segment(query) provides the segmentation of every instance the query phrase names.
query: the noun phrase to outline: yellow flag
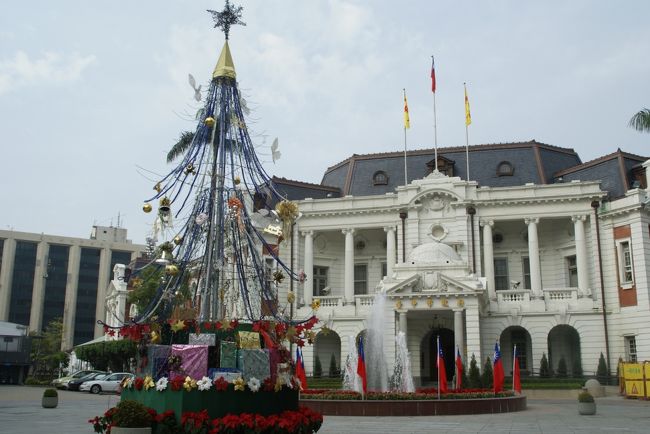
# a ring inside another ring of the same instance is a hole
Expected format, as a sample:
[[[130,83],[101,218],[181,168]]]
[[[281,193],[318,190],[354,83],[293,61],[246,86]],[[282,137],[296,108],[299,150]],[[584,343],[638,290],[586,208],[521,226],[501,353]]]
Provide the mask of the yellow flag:
[[[409,113],[406,95],[404,89],[404,127],[405,129],[409,129],[410,128],[410,124]]]
[[[466,118],[465,120],[466,126],[469,126],[470,125],[472,121],[471,122],[470,106],[468,97],[467,92],[465,87],[465,114]]]

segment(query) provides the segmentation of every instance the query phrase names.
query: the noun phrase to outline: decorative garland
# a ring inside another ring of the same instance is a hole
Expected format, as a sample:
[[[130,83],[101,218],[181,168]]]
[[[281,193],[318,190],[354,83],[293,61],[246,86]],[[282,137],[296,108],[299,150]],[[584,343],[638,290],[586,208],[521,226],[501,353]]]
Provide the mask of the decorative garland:
[[[285,387],[292,389],[301,389],[301,384],[299,379],[294,376],[290,377],[288,381],[284,380],[282,376],[278,376],[274,383],[270,377],[261,382],[258,378],[252,377],[246,382],[242,376],[238,377],[229,382],[223,377],[219,377],[214,380],[208,377],[204,376],[200,379],[194,379],[189,376],[177,376],[170,379],[167,377],[162,377],[155,382],[152,376],[148,376],[134,378],[128,377],[123,380],[120,385],[121,389],[134,389],[138,391],[147,391],[155,389],[155,391],[164,392],[169,386],[173,392],[183,390],[190,391],[196,389],[200,391],[208,391],[213,388],[219,392],[230,390],[239,391],[249,390],[254,393],[261,389],[268,392],[274,391],[279,392]]]

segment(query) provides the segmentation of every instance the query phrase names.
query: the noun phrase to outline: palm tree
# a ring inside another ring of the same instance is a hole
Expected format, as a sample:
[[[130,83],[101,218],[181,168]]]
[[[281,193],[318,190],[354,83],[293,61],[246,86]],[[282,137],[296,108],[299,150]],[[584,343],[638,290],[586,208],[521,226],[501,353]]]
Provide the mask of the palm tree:
[[[650,132],[650,109],[646,108],[638,112],[631,118],[629,122],[629,126],[641,132]]]
[[[183,154],[190,146],[192,142],[194,137],[194,133],[189,131],[182,131],[177,141],[170,150],[167,155],[167,162],[170,163]]]

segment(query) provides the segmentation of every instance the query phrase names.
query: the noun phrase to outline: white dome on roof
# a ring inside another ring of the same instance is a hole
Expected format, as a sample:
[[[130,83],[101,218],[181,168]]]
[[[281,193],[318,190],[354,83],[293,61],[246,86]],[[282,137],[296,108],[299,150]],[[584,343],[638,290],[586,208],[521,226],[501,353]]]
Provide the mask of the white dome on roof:
[[[462,259],[452,247],[442,242],[432,242],[423,244],[415,248],[409,255],[407,261],[408,263],[419,264],[425,263],[430,264],[455,264],[462,263]]]

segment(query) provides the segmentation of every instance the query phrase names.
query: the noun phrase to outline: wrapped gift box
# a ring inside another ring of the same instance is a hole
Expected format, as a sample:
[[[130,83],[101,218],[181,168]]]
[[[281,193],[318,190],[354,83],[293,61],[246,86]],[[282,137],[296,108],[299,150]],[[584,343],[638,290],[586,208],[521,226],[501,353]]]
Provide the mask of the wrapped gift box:
[[[213,368],[219,368],[220,366],[220,346],[219,344],[217,345],[208,347],[208,369]]]
[[[164,345],[149,345],[147,349],[148,351],[148,370],[147,374],[151,375],[156,381],[160,378],[169,375],[169,370],[167,364],[168,359],[171,354],[172,346]]]
[[[256,349],[240,349],[238,357],[238,367],[242,372],[243,378],[247,381],[253,377],[263,382],[265,379],[270,377],[270,362],[268,350]]]
[[[220,369],[210,369],[208,376],[214,381],[220,377],[224,378],[226,381],[231,382],[240,377],[242,377],[241,371],[234,369],[226,369],[228,368],[223,369],[219,368]]]
[[[200,334],[193,333],[189,333],[188,343],[191,345],[199,345],[214,346],[216,341],[216,336],[212,333],[198,333]]]
[[[260,341],[260,337],[259,333],[255,332],[239,331],[237,334],[237,341],[239,349],[261,349]]]
[[[225,341],[221,341],[220,346],[220,361],[219,368],[237,368],[237,346],[235,342]]]
[[[204,345],[172,345],[172,355],[177,355],[181,357],[182,362],[181,364],[182,372],[175,372],[174,374],[186,376],[189,376],[194,379],[201,379],[202,377],[207,375],[208,367],[208,346]]]
[[[281,362],[281,357],[280,353],[277,349],[273,348],[268,350],[270,362],[270,375],[273,382],[275,383],[277,376],[278,366]]]

